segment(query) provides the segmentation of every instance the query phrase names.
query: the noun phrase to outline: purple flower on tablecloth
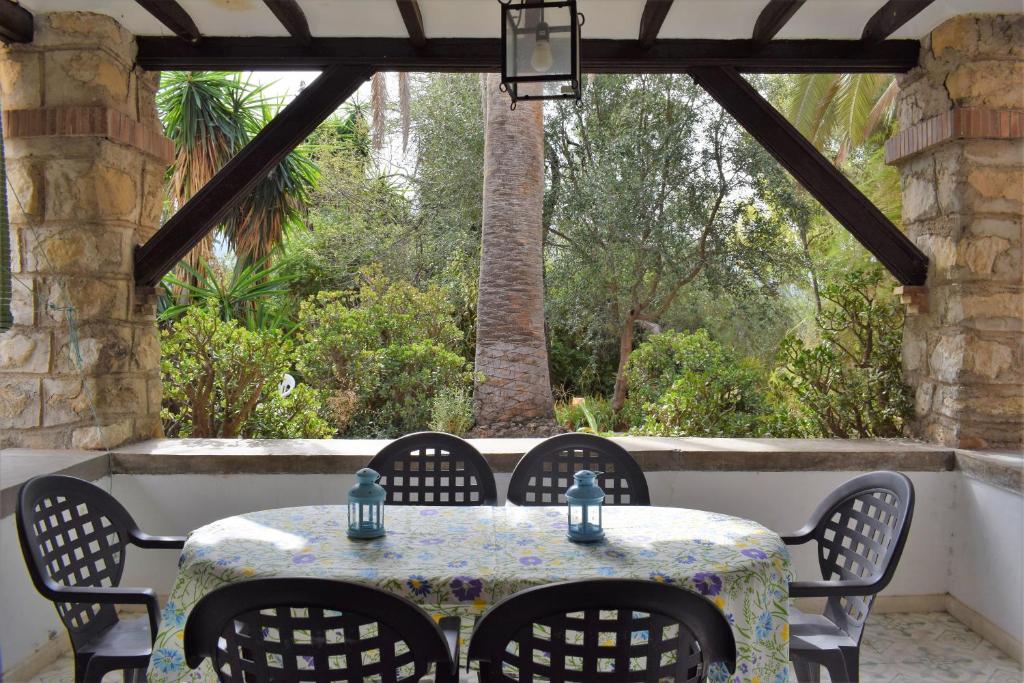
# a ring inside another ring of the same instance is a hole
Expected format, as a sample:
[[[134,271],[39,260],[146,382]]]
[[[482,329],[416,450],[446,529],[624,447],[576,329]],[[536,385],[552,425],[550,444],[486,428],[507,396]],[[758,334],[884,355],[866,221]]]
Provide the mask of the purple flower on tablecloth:
[[[743,548],[740,553],[752,559],[761,560],[768,558],[767,553],[759,549],[755,548]]]
[[[548,511],[544,514],[549,517],[559,517],[563,515],[563,513],[562,512],[554,511]]]
[[[697,557],[691,554],[687,554],[689,555],[681,556],[676,558],[676,562],[680,564],[687,565],[692,564],[697,562]]]
[[[720,593],[722,586],[722,582],[721,578],[714,574],[705,572],[698,572],[693,577],[693,582],[698,591],[705,596],[714,596]]]
[[[521,546],[525,546],[533,544],[533,540],[529,538],[521,538],[516,541],[517,545]]]
[[[436,538],[426,538],[421,540],[420,543],[423,545],[439,545],[444,543],[444,539],[434,537]]]
[[[773,620],[771,614],[766,611],[760,615],[755,625],[755,635],[760,640],[767,640],[771,638],[773,631]]]
[[[465,567],[469,564],[467,560],[456,560],[449,562],[447,566],[451,568],[460,568]]]
[[[152,655],[152,663],[157,670],[163,673],[169,673],[179,669],[184,666],[184,658],[180,651],[169,648],[158,648]]]
[[[420,510],[419,514],[422,516],[434,516],[439,514],[439,511],[435,509],[430,509],[426,509]]]
[[[519,558],[519,562],[525,566],[536,566],[542,564],[543,560],[539,557],[530,555],[531,556],[524,556]]]
[[[747,673],[749,669],[749,665],[745,662],[743,662],[738,668],[741,673]]]
[[[555,530],[563,530],[568,529],[568,524],[565,520],[562,520],[552,523],[551,528]]]
[[[228,566],[236,563],[240,560],[240,556],[236,555],[233,556],[220,558],[215,563],[219,566]]]
[[[651,572],[649,578],[653,581],[660,583],[670,584],[675,583],[674,579],[668,575],[661,572]]]
[[[312,563],[316,561],[316,557],[311,553],[304,553],[293,556],[292,560],[294,564],[308,564]]]
[[[491,543],[487,543],[482,546],[482,549],[486,550],[493,551],[501,550],[502,548],[501,544]]]
[[[402,558],[403,554],[399,552],[395,551],[387,551],[382,554],[385,559],[390,559],[397,560]]]
[[[411,575],[406,583],[413,594],[420,596],[427,596],[431,591],[431,585],[428,579],[421,575]]]
[[[453,594],[457,599],[464,602],[473,600],[481,595],[483,587],[483,583],[481,579],[464,576],[454,577],[450,583],[450,587]]]

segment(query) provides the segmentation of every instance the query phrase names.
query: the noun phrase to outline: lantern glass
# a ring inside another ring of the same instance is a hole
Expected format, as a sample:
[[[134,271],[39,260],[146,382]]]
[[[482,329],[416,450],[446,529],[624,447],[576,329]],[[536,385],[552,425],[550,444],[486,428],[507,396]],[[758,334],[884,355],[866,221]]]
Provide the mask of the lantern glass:
[[[513,100],[579,98],[580,92],[579,56],[580,16],[577,12],[575,0],[565,0],[558,2],[534,2],[526,0],[520,3],[502,4],[502,38],[504,46],[502,76],[502,84]]]
[[[365,468],[356,473],[357,484],[350,489],[348,507],[348,534],[349,538],[364,539],[376,538],[386,534],[383,521],[386,493],[383,488],[376,483],[380,476],[372,470]]]
[[[604,540],[603,519],[603,509],[604,493],[595,482],[598,473],[587,470],[582,470],[574,474],[574,485],[566,491],[568,522],[567,536],[571,541],[586,543]]]

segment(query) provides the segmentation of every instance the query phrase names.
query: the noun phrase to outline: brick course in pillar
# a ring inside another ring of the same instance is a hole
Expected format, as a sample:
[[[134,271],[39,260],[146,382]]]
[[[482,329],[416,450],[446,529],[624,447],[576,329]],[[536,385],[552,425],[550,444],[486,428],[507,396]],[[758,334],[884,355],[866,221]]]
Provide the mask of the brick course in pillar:
[[[909,309],[905,326],[903,359],[906,378],[915,390],[916,435],[930,441],[965,447],[1021,447],[1024,430],[1024,272],[1022,268],[1022,212],[1024,206],[1024,15],[963,15],[948,20],[923,41],[920,66],[901,78],[898,111],[900,131],[887,145],[887,157],[901,172],[903,191],[903,220],[908,235],[931,259],[926,292],[914,293],[919,302],[926,295],[927,303]]]
[[[153,102],[159,76],[134,68],[135,39],[110,17],[88,13],[37,14],[34,43],[0,48],[0,71],[14,271],[14,328],[0,336],[0,447],[105,448],[160,435],[159,342],[151,304],[139,306],[133,284],[133,249],[159,228],[164,175],[174,148],[163,135]]]

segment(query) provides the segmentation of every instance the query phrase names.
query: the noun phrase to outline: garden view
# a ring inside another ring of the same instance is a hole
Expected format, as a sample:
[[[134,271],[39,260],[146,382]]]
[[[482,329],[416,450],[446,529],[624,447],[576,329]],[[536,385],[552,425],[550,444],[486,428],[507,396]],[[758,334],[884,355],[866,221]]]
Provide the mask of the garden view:
[[[581,102],[521,103],[514,113],[492,77],[469,74],[377,74],[367,97],[351,100],[271,173],[216,232],[165,278],[160,307],[164,430],[169,437],[321,438],[391,437],[428,428],[463,435],[537,435],[563,430],[674,436],[793,437],[883,437],[899,435],[912,405],[901,375],[902,309],[886,271],[686,75],[590,76]],[[754,83],[896,223],[900,220],[900,180],[883,159],[882,142],[893,133],[894,79],[880,74],[755,77]],[[243,75],[212,72],[164,73],[158,102],[166,133],[176,144],[164,212],[171,215],[271,119],[282,103]],[[491,409],[502,368],[536,376],[518,420]],[[538,279],[501,277],[509,258],[540,253]],[[538,168],[506,187],[505,165]],[[525,362],[522,350],[539,341],[540,363]],[[537,205],[536,217],[508,206]],[[286,373],[295,379],[295,388],[279,387]]]

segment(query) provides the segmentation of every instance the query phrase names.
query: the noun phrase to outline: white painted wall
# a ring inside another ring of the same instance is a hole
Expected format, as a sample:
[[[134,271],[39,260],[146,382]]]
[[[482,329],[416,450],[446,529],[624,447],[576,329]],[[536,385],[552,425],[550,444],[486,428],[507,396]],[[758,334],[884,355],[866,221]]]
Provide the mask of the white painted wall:
[[[1024,561],[1024,500],[1020,496],[967,478],[957,472],[911,473],[917,492],[917,507],[908,544],[900,567],[886,594],[896,596],[931,595],[949,592],[1020,640],[1024,599],[1022,568]],[[100,482],[128,508],[145,532],[157,534],[182,534],[217,519],[254,510],[312,504],[343,504],[352,475],[182,475],[118,475]],[[654,504],[711,510],[756,520],[782,534],[799,529],[824,494],[857,473],[843,472],[652,472],[647,475]],[[35,593],[24,567],[11,516],[0,521],[0,635],[5,667],[9,669],[46,641],[51,633],[62,628],[51,605]],[[129,549],[124,585],[151,586],[161,595],[169,593],[176,575],[176,551]],[[812,547],[794,550],[794,564],[798,577],[816,577],[818,570]],[[502,501],[510,475],[497,474],[496,478]]]
[[[960,477],[956,484],[954,536],[952,540],[950,594],[981,614],[1019,642],[1024,640],[1024,526],[1024,496],[966,477]]]

